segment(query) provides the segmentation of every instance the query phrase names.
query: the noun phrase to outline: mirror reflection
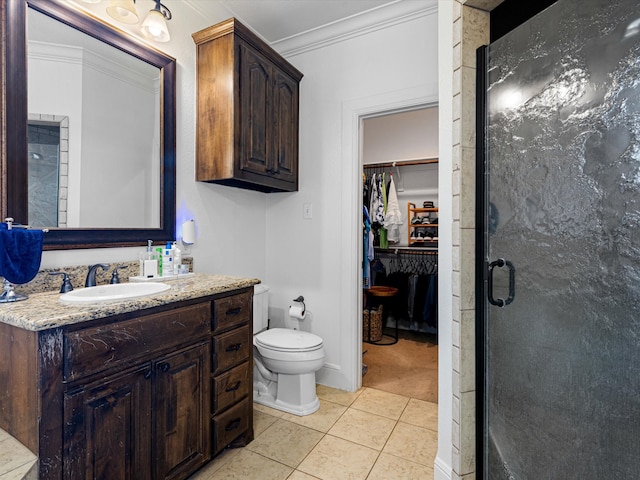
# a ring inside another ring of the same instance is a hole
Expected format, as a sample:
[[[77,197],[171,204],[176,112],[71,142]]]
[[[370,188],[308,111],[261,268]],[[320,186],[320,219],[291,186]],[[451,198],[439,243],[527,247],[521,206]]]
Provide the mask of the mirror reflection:
[[[161,196],[160,69],[30,8],[28,12],[28,188],[29,224],[38,227],[102,228],[161,228]]]

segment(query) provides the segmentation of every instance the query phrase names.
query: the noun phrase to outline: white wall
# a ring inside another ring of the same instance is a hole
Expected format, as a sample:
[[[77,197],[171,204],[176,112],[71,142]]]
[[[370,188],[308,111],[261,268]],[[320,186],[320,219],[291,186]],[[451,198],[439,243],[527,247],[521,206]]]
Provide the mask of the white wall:
[[[267,199],[267,282],[271,287],[271,315],[277,322],[293,298],[302,293],[313,318],[301,327],[324,338],[326,353],[325,367],[317,374],[318,382],[352,391],[360,385],[359,356],[361,351],[359,308],[361,297],[358,276],[361,215],[361,173],[358,155],[358,115],[367,116],[405,103],[437,101],[437,15],[433,11],[335,44],[297,54],[287,58],[305,74],[301,84],[300,137],[300,191],[295,193],[270,195]],[[305,202],[313,204],[313,219],[303,219],[302,213]]]
[[[159,227],[157,214],[151,215],[149,201],[150,194],[159,192],[159,187],[149,188],[146,181],[157,168],[159,157],[151,158],[152,140],[159,140],[154,131],[154,116],[157,112],[155,105],[159,104],[159,98],[153,88],[152,79],[146,77],[147,83],[133,82],[124,74],[118,75],[112,70],[116,65],[107,65],[102,68],[99,57],[92,59],[92,53],[85,50],[83,59],[82,94],[82,124],[70,129],[70,136],[74,138],[78,127],[82,128],[80,223],[71,225],[87,228],[98,227],[129,228],[138,226]],[[137,112],[137,115],[121,115],[122,111]]]
[[[363,123],[363,164],[386,162],[402,160],[438,158],[438,107],[411,110],[404,112],[373,117],[365,119]]]

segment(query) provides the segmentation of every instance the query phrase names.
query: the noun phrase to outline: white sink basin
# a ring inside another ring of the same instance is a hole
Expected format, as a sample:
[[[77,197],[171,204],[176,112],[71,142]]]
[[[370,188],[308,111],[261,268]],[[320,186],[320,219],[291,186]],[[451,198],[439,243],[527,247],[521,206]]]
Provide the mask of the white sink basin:
[[[77,304],[103,303],[127,300],[135,298],[147,296],[163,292],[170,289],[170,285],[158,282],[152,283],[128,283],[101,285],[93,287],[88,287],[71,291],[60,296],[60,301],[64,303]]]

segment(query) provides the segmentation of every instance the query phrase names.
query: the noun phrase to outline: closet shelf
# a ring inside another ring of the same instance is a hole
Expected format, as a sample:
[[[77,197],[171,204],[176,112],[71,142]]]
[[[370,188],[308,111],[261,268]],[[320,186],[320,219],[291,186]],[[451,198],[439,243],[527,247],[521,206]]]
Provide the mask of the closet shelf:
[[[430,222],[433,218],[430,213],[437,213],[439,209],[435,207],[425,208],[417,207],[415,203],[408,202],[407,207],[407,214],[408,224],[407,233],[409,246],[426,245],[437,247],[438,241],[438,224]],[[418,219],[418,223],[414,223],[414,219]],[[424,223],[426,219],[429,223]]]

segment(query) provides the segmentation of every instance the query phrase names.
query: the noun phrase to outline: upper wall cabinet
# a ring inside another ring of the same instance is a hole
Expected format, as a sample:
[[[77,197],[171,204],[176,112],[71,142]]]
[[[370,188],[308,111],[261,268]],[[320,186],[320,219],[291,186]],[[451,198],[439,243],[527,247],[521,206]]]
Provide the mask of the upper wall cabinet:
[[[268,192],[298,191],[298,139],[299,83],[303,75],[246,27],[233,18],[193,34],[197,49],[197,119],[196,142],[196,180]]]

